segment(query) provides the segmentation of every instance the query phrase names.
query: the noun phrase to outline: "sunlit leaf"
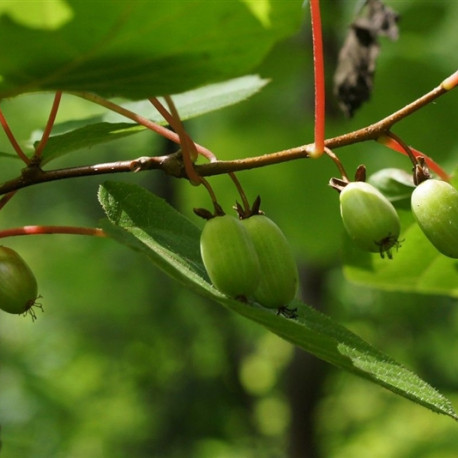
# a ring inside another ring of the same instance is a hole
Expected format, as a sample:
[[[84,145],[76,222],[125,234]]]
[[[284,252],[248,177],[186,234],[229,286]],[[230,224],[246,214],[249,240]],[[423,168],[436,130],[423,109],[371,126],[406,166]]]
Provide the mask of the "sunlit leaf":
[[[301,0],[282,2],[269,2],[269,23],[261,22],[245,4],[239,1],[209,2],[205,0],[154,2],[116,2],[105,0],[90,2],[67,0],[65,18],[52,28],[38,28],[29,23],[29,2],[19,1],[23,9],[5,10],[0,18],[0,49],[7,50],[14,42],[14,52],[1,52],[0,57],[0,98],[41,90],[86,91],[109,97],[117,96],[135,99],[182,92],[195,87],[240,76],[249,72],[260,63],[275,42],[295,32],[302,21]]]

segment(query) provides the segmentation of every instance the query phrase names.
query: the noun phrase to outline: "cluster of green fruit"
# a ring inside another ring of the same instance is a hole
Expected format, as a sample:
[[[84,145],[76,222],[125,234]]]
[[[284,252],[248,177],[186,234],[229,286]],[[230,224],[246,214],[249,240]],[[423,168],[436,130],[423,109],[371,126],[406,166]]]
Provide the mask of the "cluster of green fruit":
[[[393,247],[398,247],[401,228],[399,217],[393,205],[380,191],[370,184],[362,181],[357,181],[345,185],[340,193],[340,204],[341,214],[344,226],[351,239],[363,250],[371,252],[379,252],[383,258],[386,253],[389,258],[393,257],[391,251]],[[422,231],[439,252],[451,258],[458,258],[458,191],[449,183],[435,179],[428,178],[417,186],[413,191],[411,197],[411,207],[414,217]]]
[[[276,308],[281,311],[287,310],[287,306],[295,297],[298,286],[298,271],[292,251],[285,236],[278,226],[270,219],[262,214],[256,212],[250,216],[238,218],[226,214],[210,218],[206,223],[202,231],[200,244],[202,259],[210,279],[215,287],[229,296],[242,300],[253,299],[265,307]]]
[[[13,314],[29,314],[35,319],[35,314],[32,308],[36,304],[37,294],[37,282],[33,273],[27,264],[17,252],[7,247],[0,246],[0,309]]]

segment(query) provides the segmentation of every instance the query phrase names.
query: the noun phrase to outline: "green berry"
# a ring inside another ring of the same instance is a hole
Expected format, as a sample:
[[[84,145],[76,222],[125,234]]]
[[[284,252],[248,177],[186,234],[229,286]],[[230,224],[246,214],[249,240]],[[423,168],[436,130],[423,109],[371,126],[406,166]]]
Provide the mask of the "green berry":
[[[21,257],[13,250],[0,245],[0,309],[13,314],[22,314],[28,312],[35,303],[37,296],[37,283],[34,275],[29,267]]]
[[[411,206],[413,214],[418,224],[426,236],[439,252],[451,258],[458,258],[458,191],[451,185],[445,182],[434,179],[428,179],[417,186],[413,192],[411,198]]]
[[[399,217],[394,207],[385,196],[373,186],[365,182],[352,182],[345,186],[340,195],[340,209],[343,223],[346,230],[351,239],[363,250],[371,252],[379,252],[383,258],[385,253],[391,258],[391,248],[398,245],[398,239],[400,232],[400,222]]]
[[[212,283],[218,289],[229,296],[247,298],[253,293],[259,283],[260,275],[259,261],[252,242],[247,231],[240,221],[233,216],[225,215],[215,217],[206,222],[202,232],[200,244],[202,260]]]
[[[269,308],[278,308],[287,306],[294,298],[296,294],[298,286],[298,272],[294,257],[290,246],[285,236],[278,226],[271,220],[263,215],[255,215],[248,218],[241,220],[251,237],[259,259],[261,271],[261,278],[258,286],[254,293],[254,298],[262,305]]]

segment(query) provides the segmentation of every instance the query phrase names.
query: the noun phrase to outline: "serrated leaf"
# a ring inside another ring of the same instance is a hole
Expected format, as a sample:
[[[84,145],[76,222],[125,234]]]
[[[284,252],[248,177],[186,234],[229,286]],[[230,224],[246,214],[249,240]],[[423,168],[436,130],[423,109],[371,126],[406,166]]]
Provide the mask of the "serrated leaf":
[[[298,319],[290,319],[277,314],[275,310],[267,309],[255,303],[244,303],[228,297],[216,290],[209,282],[200,258],[199,245],[200,231],[195,225],[166,203],[144,189],[130,184],[107,182],[99,188],[99,199],[109,219],[102,224],[104,228],[111,237],[128,246],[145,254],[160,268],[189,288],[258,323],[290,342],[321,359],[369,380],[434,411],[458,419],[451,403],[422,379],[387,356],[372,347],[356,335],[334,321],[298,300],[289,305],[297,308]]]
[[[199,86],[240,76],[249,72],[260,63],[275,42],[296,32],[302,21],[301,0],[282,2],[269,2],[268,22],[262,22],[242,1],[209,2],[205,0],[154,2],[141,1],[129,2],[67,0],[68,13],[65,19],[55,24],[53,28],[40,28],[21,20],[19,7],[13,17],[10,11],[0,17],[0,48],[9,51],[0,53],[0,98],[42,90],[87,91],[108,97],[123,97],[131,99],[140,99],[159,95],[179,93]],[[28,16],[28,1],[16,0],[21,5],[24,16]],[[46,8],[46,0],[35,0],[41,7]]]
[[[408,210],[397,209],[401,219],[403,230],[400,237],[400,248],[393,251],[393,259],[383,259],[377,254],[367,253],[358,249],[347,237],[344,241],[343,258],[345,276],[352,281],[381,289],[430,294],[440,294],[458,298],[458,260],[447,257],[438,252],[428,240],[416,223]]]
[[[42,165],[54,159],[79,149],[91,147],[98,144],[110,142],[126,136],[135,134],[146,130],[145,126],[138,125],[126,118],[113,112],[109,112],[105,115],[100,117],[94,117],[83,120],[56,124],[52,132],[64,132],[50,137],[42,156]],[[238,103],[252,96],[264,87],[269,81],[256,75],[248,75],[242,77],[223,82],[217,83],[172,96],[182,121]],[[156,123],[164,125],[167,123],[149,101],[141,101],[123,104],[122,106]]]

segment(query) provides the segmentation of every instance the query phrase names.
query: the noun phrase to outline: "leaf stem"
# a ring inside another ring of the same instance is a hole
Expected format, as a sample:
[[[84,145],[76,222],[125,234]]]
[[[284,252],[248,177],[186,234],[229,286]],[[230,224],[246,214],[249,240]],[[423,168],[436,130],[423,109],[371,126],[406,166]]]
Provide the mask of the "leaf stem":
[[[153,97],[148,99],[163,117],[172,128],[177,131],[175,124],[175,120],[167,110],[161,103],[158,98]],[[216,161],[217,159],[215,155],[211,151],[206,149],[207,148],[202,147],[202,149],[197,148],[197,145],[193,142],[196,146],[198,152],[211,161]],[[188,134],[185,132],[186,136]]]
[[[314,60],[314,73],[315,95],[315,115],[314,138],[314,143],[313,147],[309,152],[309,156],[313,158],[321,157],[324,151],[325,127],[325,89],[324,66],[321,19],[319,0],[310,0],[311,23],[312,31],[313,52]]]
[[[442,180],[446,181],[450,181],[450,175],[441,168],[433,159],[429,157],[425,154],[418,150],[412,147],[407,145],[403,142],[399,142],[399,137],[393,137],[393,133],[389,133],[392,135],[383,135],[377,139],[378,142],[391,149],[407,156],[409,156],[412,162],[416,163],[416,158],[423,157],[429,169],[438,175]],[[412,155],[415,158],[412,161]],[[410,155],[408,151],[410,151]]]
[[[181,150],[186,174],[192,184],[197,186],[203,182],[201,178],[194,168],[194,163],[197,158],[198,154],[195,144],[185,131],[177,110],[171,96],[165,96],[165,100],[168,106],[173,119],[173,123],[172,125],[180,138]]]
[[[3,114],[2,110],[0,108],[0,123],[2,126],[4,131],[8,138],[8,139],[16,152],[18,156],[25,164],[29,165],[31,161],[30,160],[25,154],[15,138],[8,124],[6,119]]]
[[[48,119],[48,120],[39,143],[35,150],[35,157],[40,158],[43,150],[49,138],[52,128],[54,124],[60,103],[62,95],[62,91],[57,91],[55,95],[54,99]]]
[[[95,94],[87,92],[67,92],[69,93],[92,102],[102,106],[123,116],[145,127],[178,144],[180,144],[180,140],[178,134],[140,115]],[[196,144],[197,151],[204,155],[208,154],[209,150],[198,144]]]
[[[0,200],[0,210],[7,204],[16,193],[17,191],[15,190],[4,195]]]

